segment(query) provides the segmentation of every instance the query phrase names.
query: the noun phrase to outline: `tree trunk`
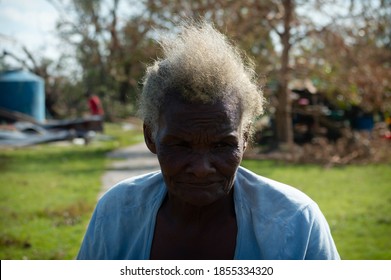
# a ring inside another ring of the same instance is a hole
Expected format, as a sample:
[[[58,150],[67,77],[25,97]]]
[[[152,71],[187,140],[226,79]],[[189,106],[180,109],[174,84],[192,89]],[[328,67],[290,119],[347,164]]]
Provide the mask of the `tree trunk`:
[[[276,110],[276,129],[278,145],[281,146],[281,144],[290,147],[293,143],[293,130],[292,123],[291,104],[290,93],[288,88],[289,76],[289,52],[291,47],[290,38],[290,33],[293,9],[294,9],[293,4],[291,0],[282,1],[284,8],[284,29],[280,36],[283,49],[282,51],[279,87],[277,96],[278,100],[278,104]]]

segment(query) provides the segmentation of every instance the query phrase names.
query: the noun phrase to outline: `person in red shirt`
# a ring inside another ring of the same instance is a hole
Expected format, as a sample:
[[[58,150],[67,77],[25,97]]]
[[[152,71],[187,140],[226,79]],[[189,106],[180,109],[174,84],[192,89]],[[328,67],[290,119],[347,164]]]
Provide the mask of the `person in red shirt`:
[[[94,115],[98,115],[102,116],[104,115],[104,111],[99,97],[96,95],[92,95],[94,94],[90,95],[89,94],[89,98],[88,102],[91,114]]]

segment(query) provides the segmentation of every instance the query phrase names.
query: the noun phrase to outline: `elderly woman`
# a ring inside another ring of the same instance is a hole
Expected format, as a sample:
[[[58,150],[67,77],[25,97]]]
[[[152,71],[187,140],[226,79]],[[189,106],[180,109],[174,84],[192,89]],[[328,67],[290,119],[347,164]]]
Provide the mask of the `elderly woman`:
[[[162,45],[165,57],[147,69],[140,104],[140,114],[144,122],[145,142],[151,152],[156,154],[160,163],[161,171],[125,180],[107,192],[98,204],[92,218],[77,259],[338,259],[339,255],[334,244],[327,222],[316,204],[304,194],[291,187],[257,175],[239,166],[252,133],[252,122],[263,110],[262,91],[257,87],[252,64],[244,63],[241,55],[224,36],[207,23],[185,24],[180,34],[173,40],[165,40]]]

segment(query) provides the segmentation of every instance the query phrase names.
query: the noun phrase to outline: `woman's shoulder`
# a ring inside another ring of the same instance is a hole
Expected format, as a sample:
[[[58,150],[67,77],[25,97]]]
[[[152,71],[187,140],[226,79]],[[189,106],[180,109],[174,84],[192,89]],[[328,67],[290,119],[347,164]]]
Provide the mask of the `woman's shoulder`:
[[[311,205],[315,205],[315,203],[310,197],[300,190],[287,184],[268,178],[264,177],[242,167],[240,167],[237,174],[235,190],[240,193],[241,199],[253,207],[271,208],[282,207],[290,210],[307,207]]]

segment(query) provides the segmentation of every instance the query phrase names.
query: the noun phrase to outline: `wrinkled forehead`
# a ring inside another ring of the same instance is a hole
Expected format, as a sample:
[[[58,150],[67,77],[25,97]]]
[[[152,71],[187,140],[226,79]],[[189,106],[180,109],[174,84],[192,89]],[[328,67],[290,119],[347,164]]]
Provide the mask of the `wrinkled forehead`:
[[[170,94],[166,96],[160,111],[159,119],[166,121],[180,122],[183,121],[198,120],[201,122],[204,120],[215,121],[217,125],[229,122],[233,125],[239,127],[241,122],[242,113],[240,103],[232,98],[223,98],[208,102],[198,101],[188,101],[177,95],[173,94]]]

